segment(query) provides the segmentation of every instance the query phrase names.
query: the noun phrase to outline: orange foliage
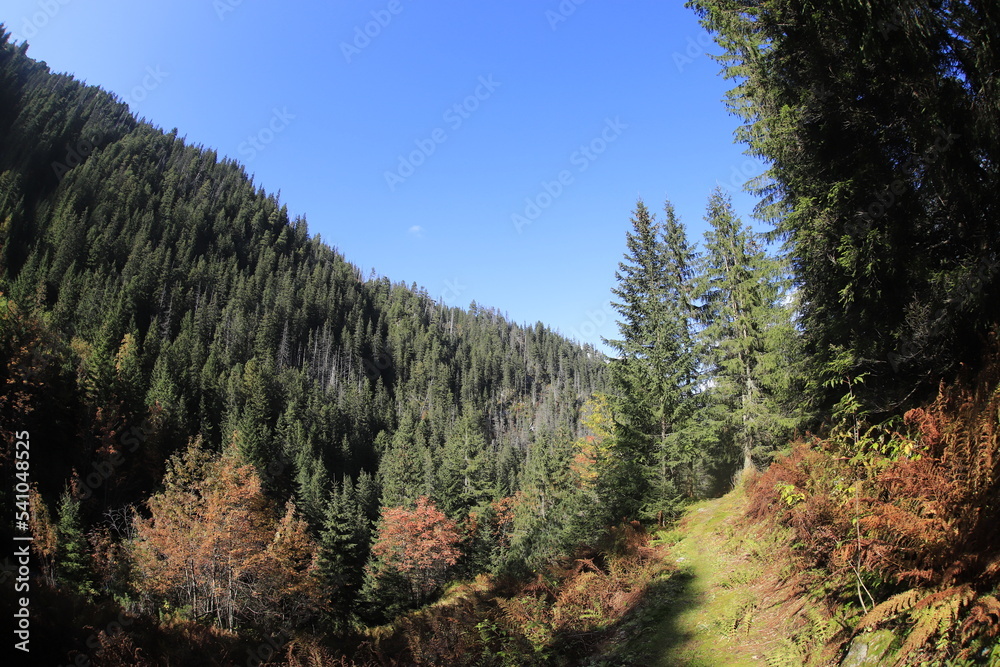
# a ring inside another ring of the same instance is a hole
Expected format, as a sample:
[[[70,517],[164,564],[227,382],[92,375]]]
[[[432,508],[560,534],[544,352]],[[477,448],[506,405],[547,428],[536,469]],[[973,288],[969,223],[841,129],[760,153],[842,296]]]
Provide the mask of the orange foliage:
[[[572,664],[606,639],[628,611],[638,605],[665,566],[661,553],[649,546],[649,538],[637,523],[612,528],[604,538],[601,551],[585,549],[552,565],[547,572],[521,582],[495,581],[484,575],[452,592],[447,600],[400,618],[393,624],[391,634],[378,636],[361,648],[356,658],[364,664],[438,665],[495,664],[492,660],[503,655],[504,664],[548,664],[558,658],[560,664]]]
[[[32,485],[30,492],[30,527],[33,538],[31,549],[39,561],[43,580],[50,587],[55,587],[55,564],[58,545],[57,529],[52,519],[47,505],[37,490],[37,485]]]
[[[243,464],[232,449],[218,459],[207,454],[196,440],[184,455],[173,458],[164,481],[165,491],[149,499],[150,518],[136,518],[136,536],[132,544],[132,555],[141,575],[137,585],[145,594],[189,607],[193,617],[212,616],[223,626],[231,629],[238,620],[286,624],[291,619],[299,619],[322,608],[322,597],[317,581],[316,546],[290,502],[280,521],[262,490],[259,479],[252,465]]]
[[[444,582],[447,570],[457,562],[461,554],[458,548],[461,538],[456,523],[448,518],[424,495],[417,500],[416,509],[410,510],[403,507],[383,508],[377,536],[372,551],[377,560],[375,571],[376,576],[386,571],[391,571],[406,575],[418,596],[426,596]]]
[[[800,555],[814,565],[824,566],[850,586],[863,574],[889,594],[903,585],[927,592],[926,600],[936,600],[934,591],[974,590],[979,597],[963,598],[956,603],[971,617],[986,620],[1000,612],[988,596],[1000,582],[1000,356],[992,357],[977,376],[966,373],[950,386],[942,383],[935,401],[907,412],[902,422],[909,434],[883,426],[858,439],[841,434],[796,445],[788,456],[777,459],[766,472],[751,482],[749,516],[759,519],[769,517],[793,528]]]

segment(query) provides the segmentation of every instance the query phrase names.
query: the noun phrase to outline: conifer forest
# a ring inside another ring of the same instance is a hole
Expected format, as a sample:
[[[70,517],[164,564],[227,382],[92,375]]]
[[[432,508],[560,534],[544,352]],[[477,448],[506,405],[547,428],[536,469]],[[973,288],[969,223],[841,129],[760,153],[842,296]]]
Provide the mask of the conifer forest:
[[[1000,5],[992,0],[688,0],[686,9],[711,36],[741,149],[768,166],[746,186],[756,203],[752,220],[739,213],[728,190],[706,183],[698,235],[669,199],[637,200],[613,222],[628,222],[619,261],[595,269],[615,278],[611,298],[617,333],[598,346],[576,340],[543,323],[519,323],[490,305],[451,306],[421,287],[360,269],[252,177],[245,165],[134,114],[126,100],[41,63],[0,23],[0,489],[4,636],[10,664],[98,666],[641,665],[1000,665]]]

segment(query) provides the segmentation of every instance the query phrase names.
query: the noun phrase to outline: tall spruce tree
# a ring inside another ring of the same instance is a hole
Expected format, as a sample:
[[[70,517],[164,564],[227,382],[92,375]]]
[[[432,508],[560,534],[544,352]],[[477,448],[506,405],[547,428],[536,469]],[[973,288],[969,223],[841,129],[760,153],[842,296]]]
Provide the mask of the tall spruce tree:
[[[936,390],[938,381],[963,363],[975,363],[995,322],[1000,288],[1000,257],[997,252],[1000,133],[996,120],[1000,112],[1000,41],[1000,6],[975,0],[874,0],[867,2],[772,0],[690,0],[692,6],[719,42],[724,75],[736,83],[728,95],[729,107],[745,121],[736,137],[771,167],[756,185],[763,198],[759,214],[774,222],[787,244],[801,297],[801,321],[817,371],[852,377],[866,375],[865,386],[853,388],[866,410],[884,414],[898,412]],[[816,381],[816,398],[827,409],[839,398]]]
[[[627,477],[640,473],[646,478],[645,488],[632,491],[648,496],[656,506],[679,493],[677,469],[681,468],[690,452],[682,437],[690,393],[694,385],[696,362],[691,333],[691,265],[694,255],[687,243],[684,230],[668,201],[665,207],[665,221],[659,224],[640,199],[633,214],[631,231],[626,236],[627,252],[616,273],[618,284],[612,291],[617,300],[612,304],[622,317],[619,321],[620,340],[605,341],[620,354],[612,365],[612,381],[617,391],[617,434],[615,446],[621,449],[626,466],[621,472]]]
[[[722,456],[739,456],[744,470],[754,467],[754,458],[764,458],[795,423],[787,389],[793,375],[794,363],[788,352],[796,336],[787,302],[786,278],[779,260],[768,255],[761,235],[754,232],[737,217],[728,196],[717,188],[709,198],[706,219],[711,228],[705,233],[705,249],[699,273],[703,326],[701,335],[706,352],[708,407],[701,415],[723,447]]]
[[[330,494],[319,541],[319,563],[320,573],[330,597],[330,624],[337,631],[345,630],[356,605],[363,581],[363,567],[368,554],[371,529],[371,524],[353,481],[347,476],[340,484],[335,484]]]
[[[59,502],[56,529],[58,547],[56,556],[57,564],[57,580],[61,586],[81,597],[86,597],[94,594],[94,589],[89,564],[87,542],[80,515],[80,501],[67,489],[62,495]]]
[[[672,205],[668,200],[664,208],[665,215],[662,229],[665,258],[662,285],[664,292],[662,326],[657,340],[665,358],[659,413],[661,432],[661,449],[659,453],[659,480],[664,486],[672,476],[684,496],[692,497],[698,493],[698,471],[703,465],[704,452],[697,449],[690,430],[690,422],[696,408],[694,397],[698,382],[699,352],[694,334],[696,319],[696,284],[694,275],[696,255],[687,238],[684,226],[677,217]]]

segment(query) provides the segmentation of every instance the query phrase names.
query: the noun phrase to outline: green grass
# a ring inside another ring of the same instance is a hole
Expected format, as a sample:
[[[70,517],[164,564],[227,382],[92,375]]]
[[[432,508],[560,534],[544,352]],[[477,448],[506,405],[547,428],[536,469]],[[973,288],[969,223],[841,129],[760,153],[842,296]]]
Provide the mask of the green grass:
[[[800,573],[787,556],[789,537],[786,531],[748,523],[745,518],[746,495],[740,487],[724,497],[691,505],[678,526],[660,531],[650,545],[664,549],[665,559],[673,566],[651,584],[642,602],[627,616],[599,656],[587,663],[593,665],[638,665],[660,667],[782,667],[786,665],[823,665],[829,657],[823,654],[823,644],[836,632],[836,625],[805,592],[788,583]]]
[[[655,637],[663,647],[652,664],[662,667],[712,665],[718,667],[756,665],[762,664],[738,650],[744,635],[752,631],[752,614],[758,603],[756,595],[745,585],[760,576],[763,568],[747,562],[746,567],[733,567],[734,555],[730,552],[732,531],[728,529],[733,517],[742,513],[742,494],[738,490],[722,498],[698,503],[691,507],[681,525],[682,538],[671,549],[671,555],[690,580],[679,599],[673,601],[679,608],[678,613],[655,628]]]

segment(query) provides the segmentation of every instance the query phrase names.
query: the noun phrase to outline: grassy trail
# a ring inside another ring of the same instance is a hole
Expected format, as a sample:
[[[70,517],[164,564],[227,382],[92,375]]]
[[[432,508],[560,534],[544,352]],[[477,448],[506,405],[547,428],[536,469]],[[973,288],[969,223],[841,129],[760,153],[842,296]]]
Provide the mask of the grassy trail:
[[[669,550],[679,570],[673,575],[686,583],[683,587],[677,586],[677,595],[672,601],[676,611],[654,628],[653,643],[663,646],[655,664],[661,667],[689,666],[746,667],[765,664],[752,636],[753,630],[751,618],[757,606],[756,596],[750,587],[754,579],[759,579],[763,567],[741,554],[731,552],[730,538],[734,521],[743,514],[743,495],[735,492],[721,498],[699,503],[691,508],[678,529],[681,539]]]
[[[659,536],[657,543],[670,542],[665,561],[672,566],[651,586],[643,603],[612,643],[614,647],[592,664],[640,665],[660,667],[765,667],[819,664],[806,637],[816,612],[804,596],[800,578],[790,570],[788,559],[778,557],[780,535],[748,523],[745,518],[746,496],[740,488],[723,497],[694,504],[674,530]]]

